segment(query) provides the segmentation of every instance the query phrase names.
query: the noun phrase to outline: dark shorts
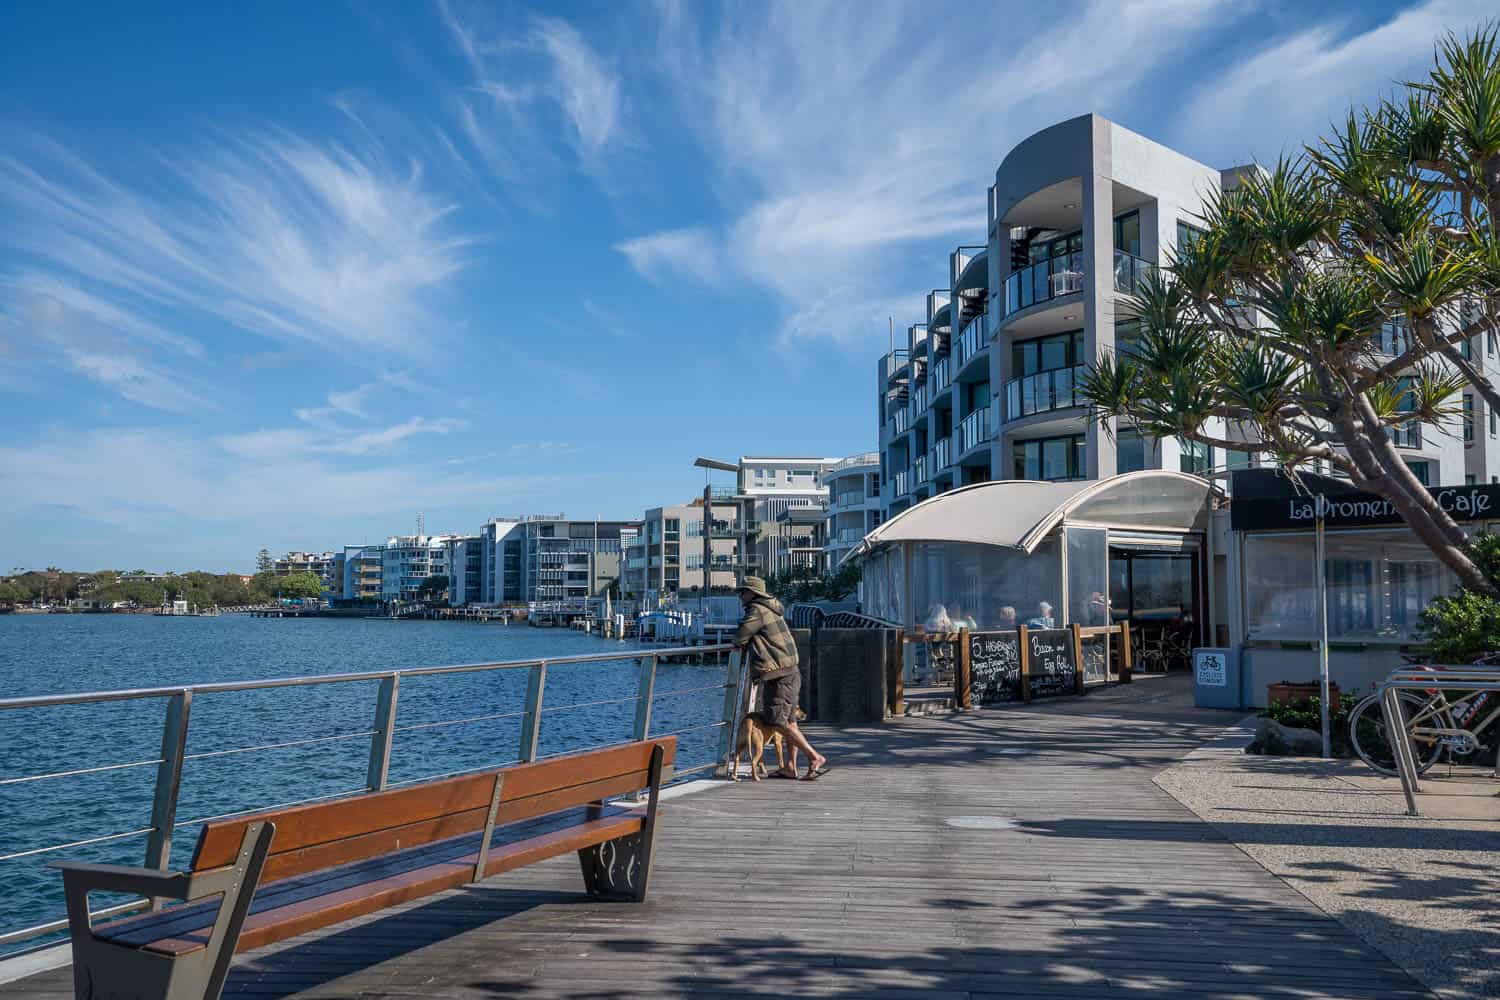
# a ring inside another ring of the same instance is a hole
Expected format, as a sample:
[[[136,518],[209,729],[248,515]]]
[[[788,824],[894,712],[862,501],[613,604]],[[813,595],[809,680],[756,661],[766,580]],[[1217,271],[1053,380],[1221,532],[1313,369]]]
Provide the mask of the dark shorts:
[[[795,671],[789,674],[763,681],[761,694],[762,714],[769,724],[775,726],[784,726],[795,722],[799,702],[801,683],[800,671]]]

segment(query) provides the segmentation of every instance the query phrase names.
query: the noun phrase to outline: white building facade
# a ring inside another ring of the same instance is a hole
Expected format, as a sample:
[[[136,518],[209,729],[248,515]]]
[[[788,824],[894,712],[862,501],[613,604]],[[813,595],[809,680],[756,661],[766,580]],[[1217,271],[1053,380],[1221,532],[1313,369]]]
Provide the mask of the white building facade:
[[[829,492],[827,505],[822,568],[826,572],[833,572],[866,535],[881,523],[880,453],[872,452],[846,458],[822,474],[821,483]]]

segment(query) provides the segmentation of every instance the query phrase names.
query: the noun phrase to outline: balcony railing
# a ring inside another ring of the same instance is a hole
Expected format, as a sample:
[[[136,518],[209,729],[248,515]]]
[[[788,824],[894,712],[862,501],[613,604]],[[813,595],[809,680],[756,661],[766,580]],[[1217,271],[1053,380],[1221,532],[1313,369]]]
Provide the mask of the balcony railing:
[[[909,361],[909,351],[905,348],[893,350],[882,358],[882,368],[884,377],[888,379],[907,366]]]
[[[1155,264],[1117,248],[1114,252],[1114,287],[1117,292],[1133,295],[1139,294],[1146,280],[1157,269]]]
[[[894,424],[895,434],[898,436],[905,433],[910,429],[912,422],[912,414],[910,408],[906,407],[896,412],[894,416]]]
[[[1033,264],[1010,275],[1006,283],[1005,309],[1006,315],[1052,299],[1082,291],[1086,273],[1083,252],[1076,252]]]
[[[913,471],[916,484],[920,485],[929,481],[928,466],[928,458],[926,454],[918,456],[913,462]]]
[[[948,467],[952,462],[952,455],[951,438],[944,436],[936,441],[931,453],[931,462],[934,474]]]
[[[894,494],[898,497],[909,493],[912,483],[911,478],[911,474],[909,470],[903,470],[895,473],[892,478],[893,484]]]
[[[833,536],[832,543],[840,545],[851,545],[859,543],[863,539],[864,535],[860,529],[854,528],[842,529]]]
[[[992,433],[989,407],[984,407],[973,412],[963,419],[960,427],[961,451],[965,452],[992,438]]]
[[[851,491],[835,496],[832,506],[834,510],[846,510],[864,506],[866,502],[866,495],[861,491]]]
[[[928,385],[929,394],[933,396],[945,389],[951,384],[951,359],[945,356],[936,361],[932,366],[929,376]]]
[[[962,330],[958,343],[957,356],[957,363],[960,368],[977,354],[988,346],[988,340],[985,321],[986,314],[980,313],[971,320]]]
[[[1006,420],[1011,421],[1033,414],[1082,405],[1082,400],[1077,391],[1077,385],[1082,373],[1083,366],[1075,366],[1036,373],[1013,379],[1006,384]]]

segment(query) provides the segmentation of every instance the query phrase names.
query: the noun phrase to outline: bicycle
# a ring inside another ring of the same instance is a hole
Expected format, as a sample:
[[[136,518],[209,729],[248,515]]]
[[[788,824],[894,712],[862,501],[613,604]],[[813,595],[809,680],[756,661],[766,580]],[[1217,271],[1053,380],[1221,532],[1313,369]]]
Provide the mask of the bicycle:
[[[1397,693],[1414,754],[1417,773],[1424,773],[1445,756],[1467,758],[1492,747],[1479,737],[1500,718],[1500,700],[1490,691],[1482,691],[1452,702],[1440,687],[1421,692],[1402,690]],[[1350,743],[1356,754],[1365,764],[1378,772],[1393,776],[1398,773],[1389,738],[1380,696],[1377,692],[1362,699],[1350,713],[1348,725]],[[1480,718],[1480,714],[1491,700],[1497,702],[1487,716]],[[1494,666],[1493,658],[1487,657],[1475,662]],[[1427,668],[1438,674],[1439,668]],[[1500,726],[1494,732],[1500,737]]]

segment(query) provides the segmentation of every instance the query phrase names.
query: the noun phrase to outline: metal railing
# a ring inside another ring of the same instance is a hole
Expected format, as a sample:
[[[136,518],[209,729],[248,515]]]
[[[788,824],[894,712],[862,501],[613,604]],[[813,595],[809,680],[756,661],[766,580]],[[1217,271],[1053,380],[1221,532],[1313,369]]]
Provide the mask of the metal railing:
[[[936,360],[931,366],[928,383],[930,394],[935,395],[948,387],[951,383],[951,359],[947,355]]]
[[[930,461],[934,473],[939,472],[952,464],[952,453],[951,438],[945,435],[936,440],[932,449]]]
[[[1081,405],[1081,401],[1076,394],[1076,384],[1084,366],[1072,366],[1034,373],[1013,379],[1006,384],[1006,420],[1010,421],[1034,414]]]
[[[156,768],[149,820],[144,826],[0,854],[0,863],[50,855],[56,852],[141,837],[146,839],[144,866],[166,871],[170,865],[174,831],[213,820],[440,779],[548,756],[539,754],[542,718],[559,712],[611,705],[634,704],[633,740],[719,729],[717,756],[709,762],[672,771],[675,778],[716,768],[728,756],[741,662],[731,643],[711,645],[351,673],[235,681],[139,689],[125,689],[0,699],[0,711],[21,711],[73,705],[156,700],[166,702],[159,757],[1,777],[0,786],[22,785],[141,768]],[[364,739],[370,740],[363,786],[288,802],[248,807],[217,815],[178,821],[177,812],[186,761]],[[195,698],[238,692],[340,685],[376,681],[371,728],[192,753],[188,752],[189,727]],[[392,741],[398,733],[442,729],[507,719],[520,719],[519,740],[514,759],[391,783]],[[397,724],[397,705],[403,681],[414,678],[526,670],[525,701],[515,710]],[[635,693],[623,697],[556,705],[544,702],[548,670],[559,666],[609,664],[637,661]],[[723,708],[714,722],[668,731],[653,730],[653,705],[662,698],[724,690]],[[657,692],[657,666],[665,659],[713,655],[726,672],[722,683]],[[0,929],[0,947],[66,930],[66,918],[13,930]],[[137,899],[91,912],[95,919],[136,911],[152,905],[149,899]],[[603,739],[596,746],[612,745]]]
[[[1419,667],[1405,667],[1392,671],[1379,689],[1385,730],[1389,737],[1409,816],[1421,816],[1415,794],[1420,791],[1419,775],[1406,712],[1400,696],[1401,691],[1428,691],[1439,689],[1444,692],[1500,692],[1500,667],[1477,665],[1463,666],[1444,666],[1435,670]],[[1494,776],[1500,779],[1500,751],[1497,751]]]

